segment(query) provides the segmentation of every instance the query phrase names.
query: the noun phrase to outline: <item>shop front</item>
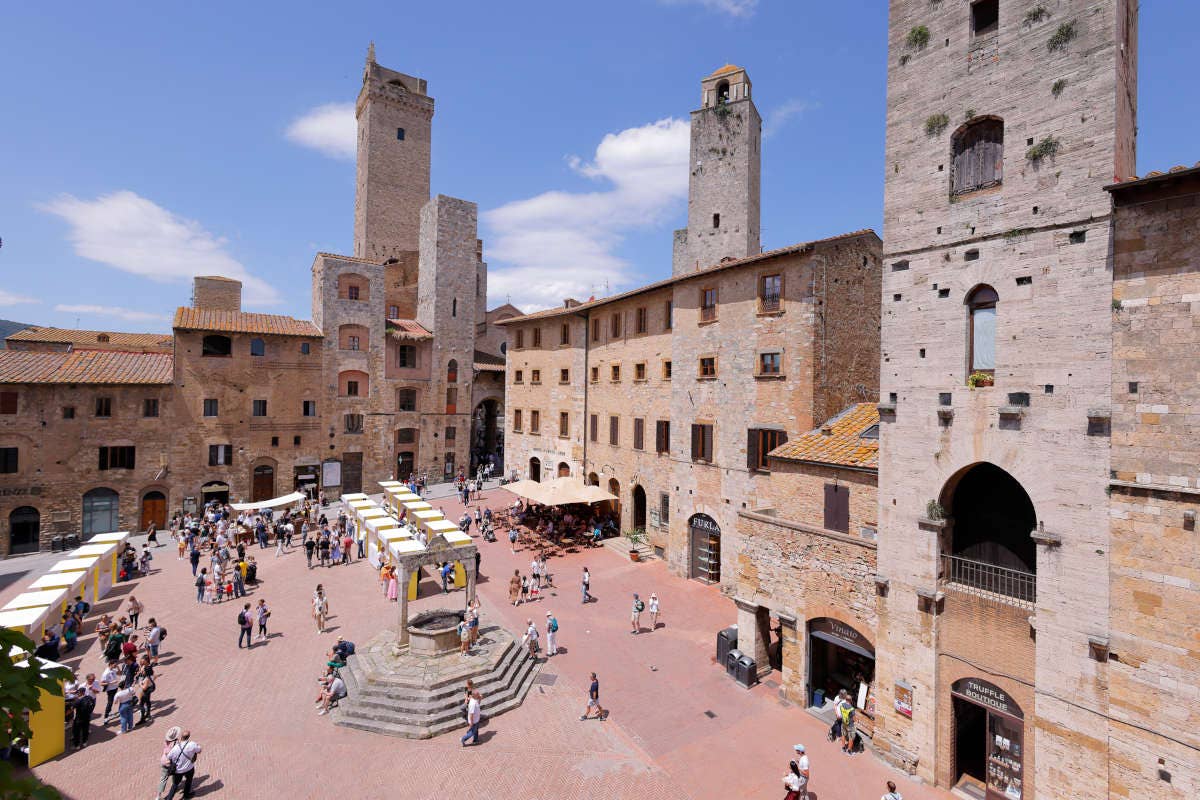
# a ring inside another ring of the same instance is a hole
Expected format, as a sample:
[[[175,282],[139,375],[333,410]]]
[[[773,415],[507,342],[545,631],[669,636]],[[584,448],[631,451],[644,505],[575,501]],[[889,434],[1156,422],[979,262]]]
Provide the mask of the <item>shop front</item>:
[[[215,501],[222,504],[228,503],[230,495],[230,488],[228,484],[222,481],[212,481],[203,485],[201,489],[201,493],[205,504]]]
[[[1013,698],[1002,689],[982,679],[967,677],[956,681],[951,688],[953,712],[956,788],[965,795],[983,800],[1021,800],[1023,788],[1023,713]]]
[[[834,699],[841,690],[847,691],[857,710],[856,719],[857,729],[867,736],[874,736],[875,702],[874,684],[875,672],[875,650],[870,640],[853,627],[837,619],[824,617],[811,619],[808,624],[808,687],[813,706],[820,708]]]
[[[688,521],[690,548],[690,577],[709,583],[721,583],[721,531],[716,521],[706,514],[696,513]]]
[[[299,465],[294,468],[294,491],[303,493],[311,500],[316,500],[319,481],[319,465]]]

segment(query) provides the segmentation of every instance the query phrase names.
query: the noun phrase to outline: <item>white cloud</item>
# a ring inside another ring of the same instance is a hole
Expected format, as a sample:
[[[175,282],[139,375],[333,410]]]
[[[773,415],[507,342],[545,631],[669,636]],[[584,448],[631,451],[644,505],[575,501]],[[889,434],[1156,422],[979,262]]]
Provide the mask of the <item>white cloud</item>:
[[[770,138],[780,131],[792,118],[799,116],[812,108],[806,102],[796,99],[786,101],[782,104],[771,109],[763,123],[763,138]]]
[[[613,253],[629,230],[659,226],[686,200],[688,183],[689,122],[677,119],[667,119],[604,136],[590,163],[574,155],[566,160],[571,169],[582,175],[610,186],[595,192],[550,191],[488,211],[483,216],[489,232],[487,256],[492,263],[500,263],[489,272],[489,291],[495,297],[511,296],[512,303],[532,307],[557,305],[565,297],[584,299],[592,293],[601,293],[605,280],[613,293],[637,279],[628,262]]]
[[[698,6],[734,17],[750,17],[757,8],[758,0],[659,0],[666,5],[693,5]]]
[[[352,161],[356,158],[357,136],[357,126],[354,103],[332,103],[313,108],[290,124],[285,134],[288,139],[295,143],[318,151],[333,158]]]
[[[198,275],[218,275],[242,281],[247,304],[272,304],[280,300],[274,287],[249,273],[246,268],[225,250],[226,240],[209,233],[198,222],[181,217],[131,191],[123,190],[86,201],[67,194],[41,206],[44,210],[61,217],[71,225],[69,238],[77,255],[137,275],[162,283],[183,283]]]
[[[20,295],[0,289],[0,306],[9,306],[21,304],[34,304],[41,301],[27,296]]]
[[[139,311],[120,307],[82,304],[70,305],[60,304],[53,308],[57,312],[110,317],[118,318],[123,320],[137,322],[163,322],[167,318],[163,315],[144,311]]]

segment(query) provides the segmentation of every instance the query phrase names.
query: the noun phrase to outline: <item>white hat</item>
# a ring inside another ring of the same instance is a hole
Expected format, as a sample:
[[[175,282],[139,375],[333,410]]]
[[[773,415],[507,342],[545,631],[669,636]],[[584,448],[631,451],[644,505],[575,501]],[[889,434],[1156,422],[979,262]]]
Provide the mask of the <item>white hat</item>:
[[[182,732],[181,728],[178,726],[173,726],[165,733],[165,740],[172,742],[178,740]]]
[[[794,750],[799,753],[805,753],[805,746],[802,744],[794,744]]]
[[[552,612],[548,611],[546,612],[546,616],[552,616]]]

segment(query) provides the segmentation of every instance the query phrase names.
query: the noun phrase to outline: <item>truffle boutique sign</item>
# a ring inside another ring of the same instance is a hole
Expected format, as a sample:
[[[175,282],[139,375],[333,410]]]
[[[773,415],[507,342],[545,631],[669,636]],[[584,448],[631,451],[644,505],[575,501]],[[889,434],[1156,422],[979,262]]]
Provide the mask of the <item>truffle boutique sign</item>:
[[[952,693],[978,704],[1007,715],[1018,718],[1023,718],[1023,714],[1019,706],[1011,696],[997,686],[977,678],[963,678],[953,684]]]

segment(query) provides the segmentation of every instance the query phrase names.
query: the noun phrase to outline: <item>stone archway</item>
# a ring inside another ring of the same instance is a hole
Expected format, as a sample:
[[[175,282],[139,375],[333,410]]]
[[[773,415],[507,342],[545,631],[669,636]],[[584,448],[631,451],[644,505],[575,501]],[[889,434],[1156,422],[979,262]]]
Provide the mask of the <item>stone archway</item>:
[[[471,467],[473,472],[480,465],[491,462],[498,471],[502,465],[500,420],[502,412],[501,400],[490,396],[477,403],[473,411],[471,421]]]
[[[14,509],[9,516],[9,532],[10,536],[8,553],[12,555],[36,552],[40,549],[40,513],[36,508],[25,506]]]
[[[645,530],[647,522],[647,500],[646,493],[643,487],[639,485],[635,485],[632,490],[632,528]]]
[[[529,462],[529,468],[528,479],[535,482],[540,482],[541,478],[541,461],[536,457],[532,457]]]
[[[167,514],[167,498],[164,492],[153,488],[143,494],[141,500],[140,524],[139,529],[145,532],[152,523],[158,531],[166,528]]]

